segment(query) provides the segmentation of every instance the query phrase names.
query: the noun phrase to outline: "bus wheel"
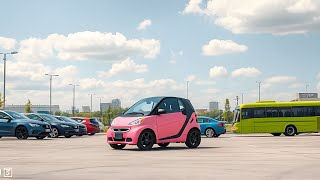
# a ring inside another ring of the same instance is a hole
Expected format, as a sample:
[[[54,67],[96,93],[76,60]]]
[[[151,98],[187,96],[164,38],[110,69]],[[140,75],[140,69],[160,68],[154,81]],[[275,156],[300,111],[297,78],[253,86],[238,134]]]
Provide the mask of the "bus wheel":
[[[293,136],[297,134],[297,131],[295,127],[296,126],[290,125],[286,127],[284,135],[285,134],[287,136]]]
[[[274,136],[280,136],[282,134],[280,133],[270,133]]]

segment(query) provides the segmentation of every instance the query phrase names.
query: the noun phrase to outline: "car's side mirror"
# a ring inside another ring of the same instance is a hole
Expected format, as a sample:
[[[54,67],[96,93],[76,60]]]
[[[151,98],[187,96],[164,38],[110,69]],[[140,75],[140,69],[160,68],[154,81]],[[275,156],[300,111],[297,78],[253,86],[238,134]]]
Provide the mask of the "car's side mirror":
[[[166,112],[166,110],[164,109],[160,109],[162,108],[158,109],[157,113],[158,115],[163,114],[167,113]]]

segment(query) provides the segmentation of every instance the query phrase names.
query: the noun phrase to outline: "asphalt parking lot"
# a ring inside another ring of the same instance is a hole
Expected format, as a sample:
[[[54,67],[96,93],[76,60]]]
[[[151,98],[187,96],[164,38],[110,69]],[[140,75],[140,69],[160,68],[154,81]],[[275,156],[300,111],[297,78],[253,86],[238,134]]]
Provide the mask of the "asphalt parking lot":
[[[306,134],[293,137],[274,137],[268,134],[252,135],[241,135],[227,134],[220,137],[211,139],[203,137],[201,145],[198,149],[189,149],[183,144],[172,144],[166,149],[160,149],[156,144],[152,151],[138,151],[137,146],[128,146],[123,150],[112,150],[106,142],[104,133],[93,136],[76,137],[68,139],[64,138],[38,140],[30,138],[29,140],[18,140],[14,138],[0,138],[0,168],[13,168],[13,179],[82,179],[140,179],[160,179],[205,179],[273,179],[320,179],[320,134]],[[7,179],[2,174],[0,179]]]

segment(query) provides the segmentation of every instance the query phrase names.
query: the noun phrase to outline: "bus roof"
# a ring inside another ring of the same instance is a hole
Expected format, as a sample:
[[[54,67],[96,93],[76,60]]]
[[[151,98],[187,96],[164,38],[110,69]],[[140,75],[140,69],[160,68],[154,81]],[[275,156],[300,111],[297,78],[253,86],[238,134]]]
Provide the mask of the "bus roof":
[[[245,108],[262,107],[280,107],[297,106],[320,106],[320,101],[297,101],[285,102],[267,101],[260,101],[260,102],[244,104],[240,105],[240,108]]]

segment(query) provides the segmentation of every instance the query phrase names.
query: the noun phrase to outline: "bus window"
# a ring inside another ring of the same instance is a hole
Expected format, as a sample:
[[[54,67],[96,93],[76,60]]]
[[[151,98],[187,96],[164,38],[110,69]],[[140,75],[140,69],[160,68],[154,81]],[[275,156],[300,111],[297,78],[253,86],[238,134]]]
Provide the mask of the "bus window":
[[[303,117],[304,116],[304,112],[303,107],[292,107],[293,117]]]
[[[289,107],[280,107],[279,110],[279,117],[292,117],[292,109]]]
[[[253,109],[245,108],[242,109],[242,113],[241,116],[242,114],[242,119],[246,119],[253,118]]]
[[[266,114],[265,112],[266,117],[278,117],[279,116],[278,113],[278,108],[277,107],[274,107],[270,108],[266,108]]]
[[[265,108],[255,108],[254,111],[254,118],[264,118],[265,116]]]
[[[315,107],[309,106],[303,108],[304,114],[304,116],[315,116],[316,112],[315,111]]]
[[[320,106],[316,106],[315,109],[316,116],[320,116]]]

